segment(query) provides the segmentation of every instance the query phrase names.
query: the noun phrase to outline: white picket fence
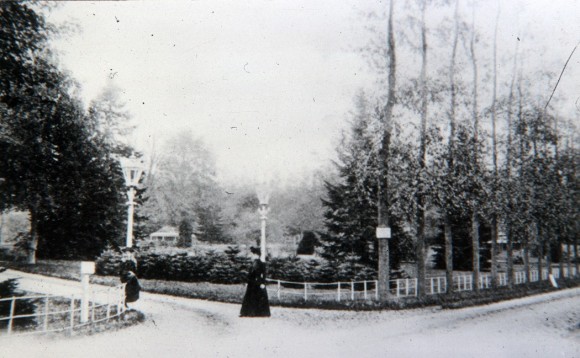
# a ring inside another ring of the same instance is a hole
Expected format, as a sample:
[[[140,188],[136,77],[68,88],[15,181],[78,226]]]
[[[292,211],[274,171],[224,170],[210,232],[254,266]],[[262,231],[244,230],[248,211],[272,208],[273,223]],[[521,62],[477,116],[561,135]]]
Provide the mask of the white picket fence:
[[[107,321],[120,316],[125,310],[125,303],[124,284],[108,288],[92,288],[88,300],[84,308],[86,317],[82,317],[83,310],[81,293],[69,296],[47,295],[33,295],[0,299],[0,303],[9,301],[9,315],[0,317],[0,322],[7,321],[6,328],[0,331],[0,337],[7,335],[23,335],[73,330],[98,322]],[[35,308],[35,313],[17,315],[17,308],[24,300],[33,301]],[[34,326],[21,330],[14,330],[15,321],[25,318],[34,318]]]
[[[269,295],[273,295],[279,299],[284,295],[288,296],[301,297],[306,301],[313,297],[332,299],[337,301],[348,300],[378,300],[378,280],[325,283],[311,282],[296,282],[272,279],[267,280],[272,284],[268,286]],[[406,297],[417,296],[418,292],[417,278],[405,278],[390,281],[390,292],[393,297]],[[447,292],[447,280],[445,276],[426,277],[426,294],[442,294]],[[453,285],[454,291],[473,291],[473,274],[456,274],[453,278]],[[537,270],[530,270],[529,280],[526,280],[526,272],[520,271],[514,273],[514,283],[518,285],[527,282],[535,282],[540,280],[540,276]],[[492,289],[491,275],[482,273],[479,278],[479,289]],[[498,273],[498,286],[507,286],[508,282],[506,273]],[[579,275],[574,266],[572,269],[564,268],[564,277],[574,277]],[[548,280],[549,272],[545,268],[542,272],[542,280]],[[555,279],[561,278],[559,270],[553,270],[552,275]]]

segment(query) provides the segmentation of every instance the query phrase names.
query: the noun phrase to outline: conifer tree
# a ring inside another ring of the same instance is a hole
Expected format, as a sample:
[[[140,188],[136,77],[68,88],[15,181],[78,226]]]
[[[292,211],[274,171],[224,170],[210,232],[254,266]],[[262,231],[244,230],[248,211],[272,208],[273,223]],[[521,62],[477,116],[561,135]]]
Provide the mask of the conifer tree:
[[[378,172],[378,154],[374,144],[377,140],[374,136],[377,116],[370,111],[370,105],[362,93],[357,99],[357,111],[354,115],[350,130],[339,147],[340,162],[336,163],[339,180],[334,183],[326,182],[327,195],[323,202],[325,209],[325,224],[328,231],[321,236],[321,255],[329,261],[343,263],[349,257],[356,257],[359,263],[375,268],[378,262],[378,244],[376,236],[377,218],[377,180],[384,180]],[[410,257],[411,240],[404,224],[406,218],[401,206],[407,206],[412,199],[403,195],[406,193],[404,184],[396,185],[405,181],[390,174],[393,185],[389,194],[396,199],[396,204],[389,207],[389,221],[393,238],[390,243],[389,255],[391,262],[391,270],[396,270],[401,260]],[[391,147],[389,161],[396,162],[401,170],[406,167],[400,163],[400,155],[409,155],[410,151],[398,146],[396,141]]]

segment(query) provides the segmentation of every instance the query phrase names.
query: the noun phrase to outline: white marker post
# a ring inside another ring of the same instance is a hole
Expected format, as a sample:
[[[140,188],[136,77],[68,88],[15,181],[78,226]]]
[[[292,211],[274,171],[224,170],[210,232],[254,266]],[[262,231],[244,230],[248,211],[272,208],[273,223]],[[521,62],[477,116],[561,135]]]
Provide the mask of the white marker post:
[[[81,310],[81,323],[84,323],[88,321],[89,313],[89,275],[94,274],[95,272],[95,262],[83,261],[80,268],[81,274],[82,291]]]

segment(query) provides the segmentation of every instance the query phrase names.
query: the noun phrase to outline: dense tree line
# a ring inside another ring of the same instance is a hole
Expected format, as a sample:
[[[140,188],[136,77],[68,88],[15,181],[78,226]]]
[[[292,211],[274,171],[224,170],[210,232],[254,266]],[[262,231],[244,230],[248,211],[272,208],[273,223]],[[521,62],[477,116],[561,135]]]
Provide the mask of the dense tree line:
[[[1,2],[0,7],[0,46],[2,53],[0,60],[0,179],[1,210],[14,209],[27,210],[30,216],[30,230],[25,244],[29,262],[34,263],[37,257],[58,258],[91,258],[97,256],[108,242],[116,244],[122,236],[125,201],[122,175],[114,154],[129,154],[130,148],[119,144],[104,129],[110,127],[99,117],[100,113],[94,105],[88,112],[79,99],[73,95],[76,84],[56,64],[47,42],[55,31],[45,20],[39,5],[20,2]]]
[[[506,239],[508,281],[511,286],[514,281],[514,247],[521,248],[525,270],[529,276],[531,256],[536,256],[539,270],[544,264],[549,271],[553,257],[571,266],[573,254],[577,266],[578,206],[576,168],[578,164],[575,130],[572,124],[549,103],[555,80],[549,83],[540,75],[555,69],[523,67],[518,39],[510,58],[514,66],[505,79],[498,75],[497,42],[501,8],[497,4],[493,37],[485,38],[477,22],[478,4],[465,4],[458,1],[438,3],[420,0],[403,6],[390,1],[386,16],[367,17],[377,22],[374,41],[364,50],[377,74],[377,87],[357,99],[357,111],[351,117],[351,127],[339,148],[338,180],[327,183],[327,196],[325,200],[327,234],[323,239],[323,252],[329,257],[354,254],[361,263],[376,267],[377,245],[374,230],[385,215],[394,235],[389,247],[398,251],[397,255],[412,254],[417,266],[420,294],[424,293],[426,254],[431,245],[435,250],[436,267],[445,269],[450,283],[455,270],[471,270],[477,283],[480,270],[491,270],[494,285],[498,270],[499,236]],[[401,54],[417,60],[402,73],[397,66]],[[430,13],[445,17],[433,26]],[[564,258],[562,245],[572,245]],[[541,82],[543,86],[531,86],[534,80]]]

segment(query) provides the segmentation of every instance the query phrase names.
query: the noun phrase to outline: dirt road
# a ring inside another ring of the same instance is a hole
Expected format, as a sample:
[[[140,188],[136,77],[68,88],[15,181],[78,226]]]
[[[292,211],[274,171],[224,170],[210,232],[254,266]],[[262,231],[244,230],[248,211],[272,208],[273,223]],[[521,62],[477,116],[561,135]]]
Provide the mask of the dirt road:
[[[238,318],[239,306],[206,301],[185,299],[144,293],[137,307],[147,315],[146,323],[118,331],[89,336],[68,338],[22,337],[0,338],[0,357],[265,357],[511,357],[580,357],[580,330],[576,329],[580,323],[580,288],[479,307],[456,310],[427,309],[402,311],[368,312],[352,312],[272,308],[272,318]],[[75,283],[19,273],[22,288],[45,292],[69,292],[75,288]]]

